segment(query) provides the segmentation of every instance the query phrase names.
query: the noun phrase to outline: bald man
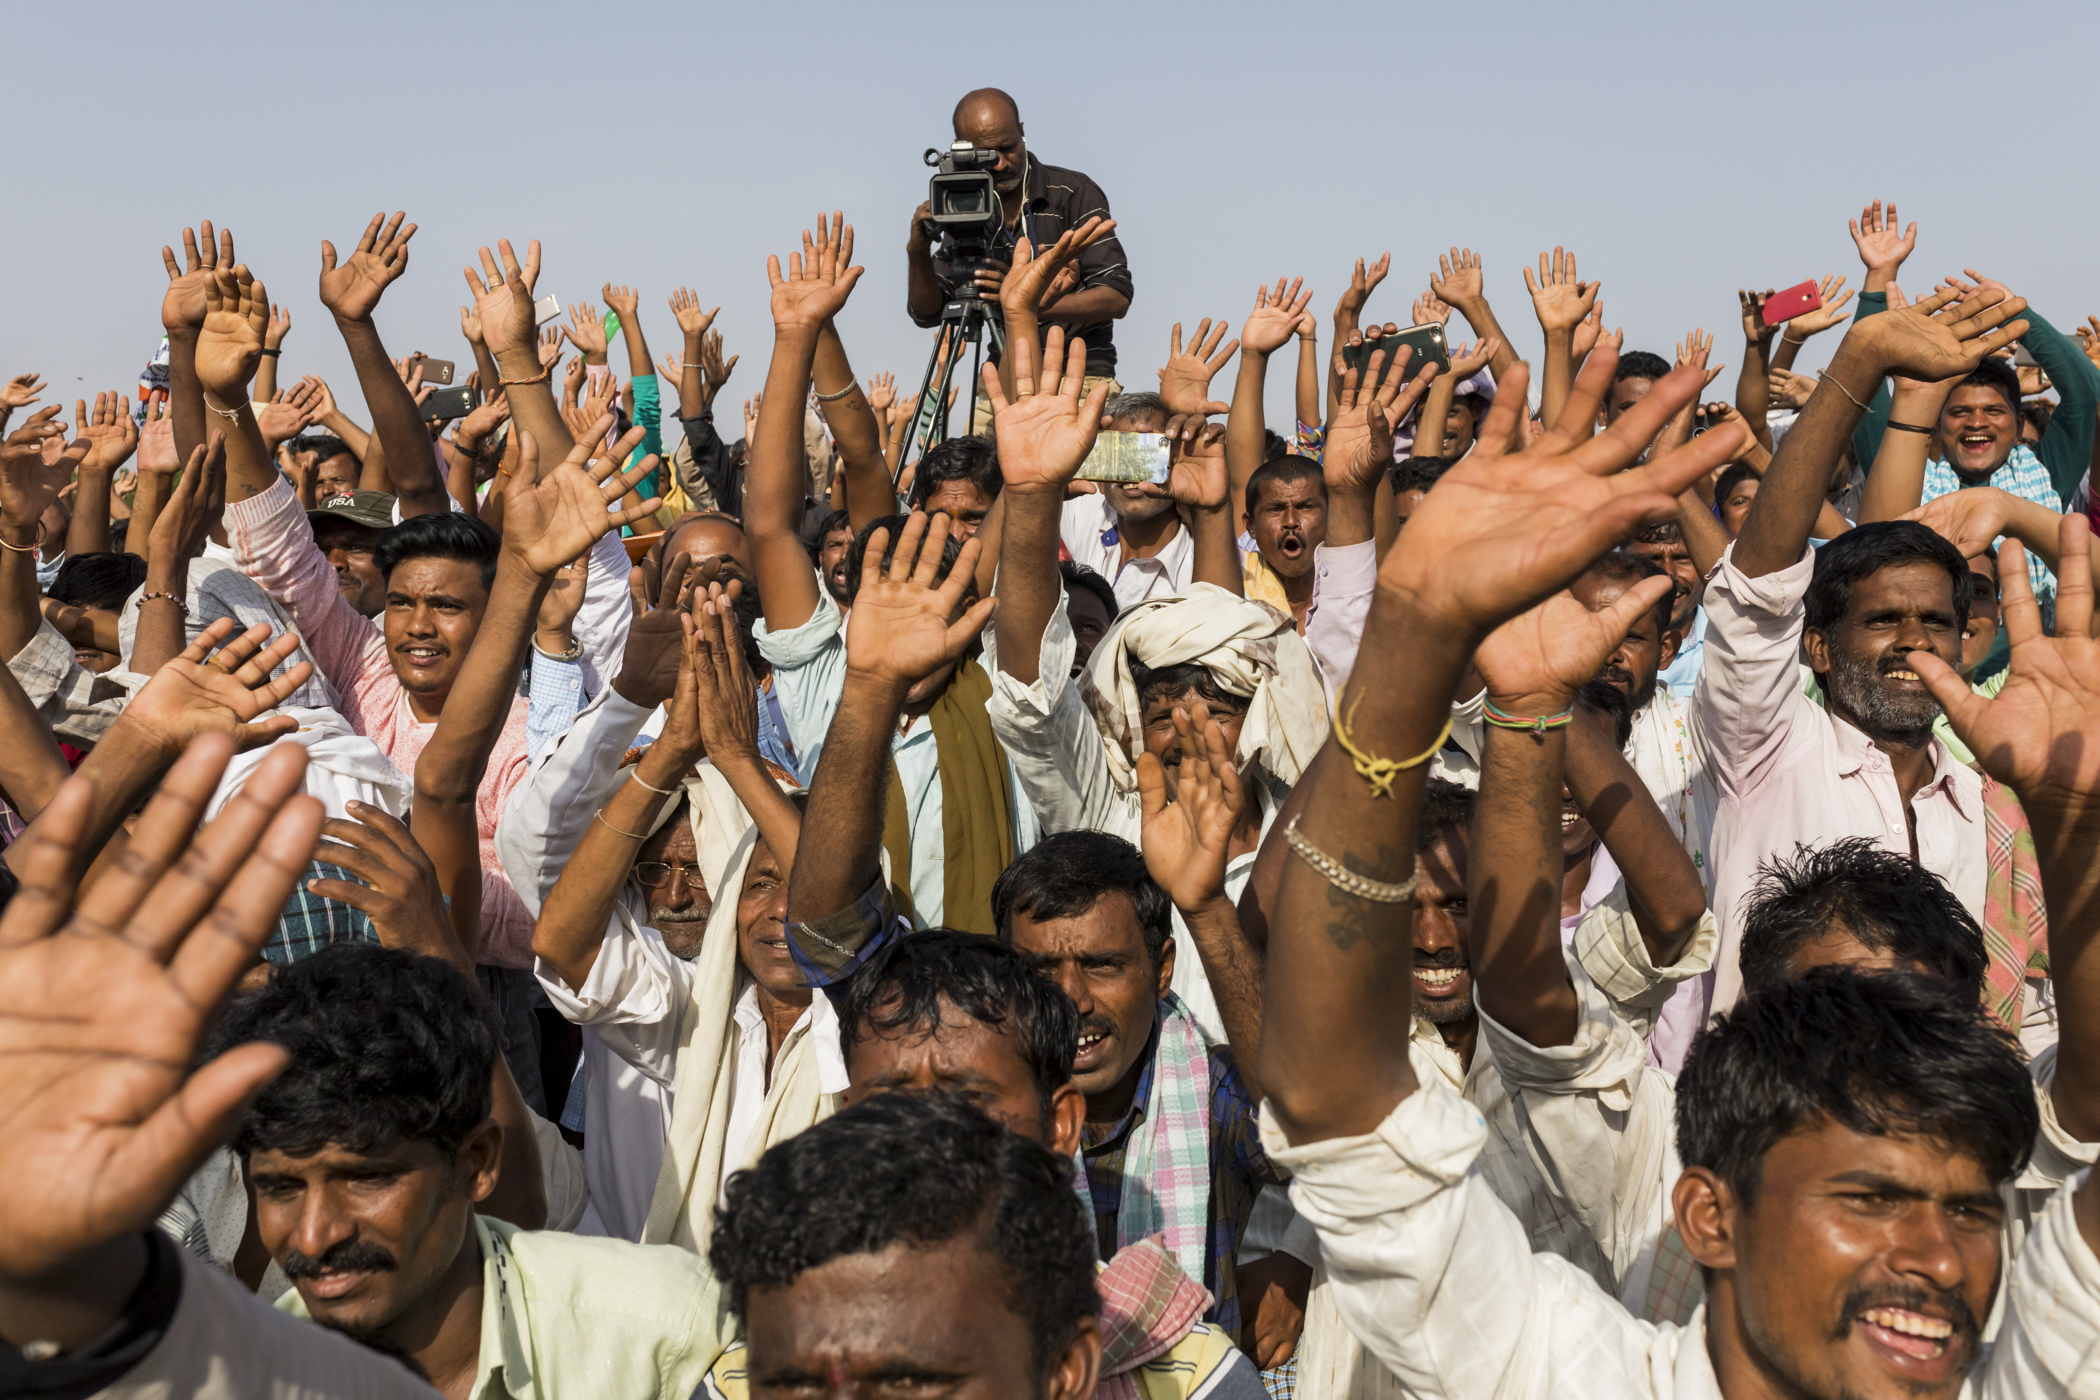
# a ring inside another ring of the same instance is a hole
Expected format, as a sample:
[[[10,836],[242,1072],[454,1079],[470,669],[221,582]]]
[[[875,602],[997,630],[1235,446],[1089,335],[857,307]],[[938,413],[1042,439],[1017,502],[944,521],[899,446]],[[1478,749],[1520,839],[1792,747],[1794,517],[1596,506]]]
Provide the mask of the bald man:
[[[1027,154],[1024,125],[1012,96],[988,87],[968,93],[956,106],[952,122],[955,139],[998,153],[993,179],[1006,217],[993,251],[1000,268],[977,273],[979,295],[996,306],[1002,274],[1017,240],[1026,235],[1038,250],[1093,216],[1111,217],[1107,197],[1086,174],[1046,164]],[[1041,322],[1064,325],[1068,333],[1086,340],[1088,388],[1105,379],[1114,386],[1116,359],[1111,323],[1128,313],[1133,288],[1121,242],[1112,234],[1083,251],[1075,262],[1080,284],[1042,311]],[[926,202],[914,214],[909,242],[909,312],[918,326],[936,326],[949,290],[966,281],[966,273],[937,250],[938,231]],[[988,404],[984,424],[972,431],[989,431]]]

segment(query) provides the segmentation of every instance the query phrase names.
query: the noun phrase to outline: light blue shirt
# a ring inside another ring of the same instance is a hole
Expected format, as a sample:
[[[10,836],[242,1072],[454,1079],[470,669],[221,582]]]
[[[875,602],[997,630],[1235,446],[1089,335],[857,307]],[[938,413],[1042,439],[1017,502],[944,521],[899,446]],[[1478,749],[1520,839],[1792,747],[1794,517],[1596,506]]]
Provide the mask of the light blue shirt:
[[[753,630],[761,653],[773,667],[774,688],[794,746],[801,779],[806,785],[812,781],[842,693],[847,666],[842,614],[828,593],[820,590],[818,608],[802,626],[773,633],[762,619]],[[945,840],[936,741],[929,718],[920,716],[892,740],[892,753],[905,798],[910,827],[912,860],[910,889],[920,927],[940,926],[945,916]],[[1013,846],[1017,855],[1030,849],[1040,837],[1039,823],[1009,756]]]
[[[1691,699],[1702,669],[1707,620],[1704,608],[1698,608],[1695,613],[1689,632],[1671,664],[1659,672],[1659,680],[1679,698],[1687,701]]]

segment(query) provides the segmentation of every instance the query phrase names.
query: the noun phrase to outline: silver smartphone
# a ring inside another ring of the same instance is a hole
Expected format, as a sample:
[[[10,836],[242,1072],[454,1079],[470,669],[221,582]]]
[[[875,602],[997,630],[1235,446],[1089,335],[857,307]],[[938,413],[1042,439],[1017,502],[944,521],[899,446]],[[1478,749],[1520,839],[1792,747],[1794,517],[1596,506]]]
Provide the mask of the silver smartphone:
[[[560,316],[561,308],[556,295],[550,294],[535,302],[536,325],[544,325]]]

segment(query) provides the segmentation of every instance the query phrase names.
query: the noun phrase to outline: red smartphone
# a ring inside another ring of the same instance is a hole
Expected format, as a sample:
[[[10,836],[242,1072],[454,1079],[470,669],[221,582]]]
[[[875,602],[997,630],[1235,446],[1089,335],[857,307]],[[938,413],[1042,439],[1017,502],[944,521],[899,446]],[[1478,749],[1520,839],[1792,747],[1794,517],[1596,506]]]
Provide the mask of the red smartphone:
[[[1817,283],[1813,278],[1798,285],[1769,295],[1763,304],[1762,317],[1767,326],[1779,326],[1785,322],[1822,306]]]

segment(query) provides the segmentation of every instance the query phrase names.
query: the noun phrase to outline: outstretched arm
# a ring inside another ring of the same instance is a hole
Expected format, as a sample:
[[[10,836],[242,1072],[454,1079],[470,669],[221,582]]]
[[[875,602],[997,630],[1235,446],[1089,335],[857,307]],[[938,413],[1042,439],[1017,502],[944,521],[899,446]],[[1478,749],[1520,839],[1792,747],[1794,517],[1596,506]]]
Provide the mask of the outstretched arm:
[[[1438,255],[1439,271],[1430,278],[1430,293],[1466,318],[1477,340],[1498,342],[1488,365],[1498,386],[1516,360],[1512,343],[1493,312],[1485,295],[1482,262],[1472,250],[1453,247],[1446,255]]]
[[[106,391],[98,394],[91,419],[84,399],[76,402],[76,438],[88,440],[89,448],[78,467],[78,493],[74,503],[65,549],[69,555],[105,552],[109,549],[111,486],[116,471],[130,458],[138,445],[138,431],[131,418],[128,398]]]
[[[1589,314],[1602,283],[1580,281],[1574,255],[1556,247],[1551,255],[1540,253],[1537,280],[1528,266],[1523,271],[1545,339],[1545,356],[1541,395],[1541,414],[1545,422],[1558,422],[1574,379],[1573,340],[1575,329]]]
[[[1302,278],[1292,283],[1280,276],[1274,289],[1258,287],[1256,306],[1242,325],[1241,356],[1226,429],[1225,452],[1230,488],[1228,507],[1232,522],[1246,518],[1245,490],[1248,480],[1262,466],[1266,433],[1263,397],[1268,360],[1299,333],[1312,292],[1302,289]]]
[[[498,368],[499,380],[488,389],[505,388],[515,426],[535,439],[543,463],[562,461],[576,444],[562,418],[549,382],[559,352],[543,364],[532,295],[540,269],[541,249],[537,239],[529,243],[525,261],[520,265],[508,240],[499,240],[495,256],[485,246],[479,250],[480,269],[467,268],[464,275],[475,298],[474,312]]]
[[[842,696],[812,783],[801,838],[810,849],[825,852],[825,859],[796,862],[789,877],[789,922],[807,923],[853,907],[879,880],[886,772],[892,739],[910,686],[960,657],[991,618],[996,604],[990,598],[963,609],[981,545],[968,540],[946,577],[936,577],[949,530],[949,517],[913,512],[902,527],[887,569],[879,565],[889,547],[887,530],[871,535],[860,587],[846,628],[847,668]]]
[[[319,298],[331,310],[355,369],[374,426],[372,430],[404,518],[448,510],[448,498],[437,456],[413,394],[396,372],[372,318],[384,290],[408,269],[408,245],[417,228],[398,211],[390,221],[376,213],[351,254],[339,267],[334,244],[323,240]]]

